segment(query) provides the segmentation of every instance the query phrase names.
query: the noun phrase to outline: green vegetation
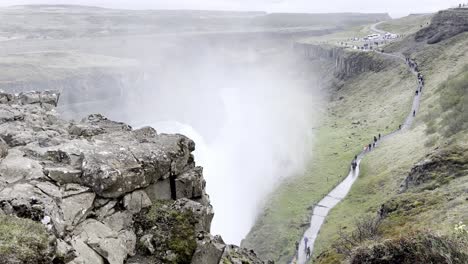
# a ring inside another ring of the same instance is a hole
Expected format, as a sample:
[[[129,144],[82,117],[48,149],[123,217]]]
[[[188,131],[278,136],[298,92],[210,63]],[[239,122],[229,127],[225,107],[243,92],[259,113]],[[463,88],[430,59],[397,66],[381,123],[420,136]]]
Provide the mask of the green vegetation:
[[[266,259],[274,259],[281,263],[287,262],[294,253],[294,244],[301,236],[307,227],[310,216],[311,206],[322,198],[347,175],[349,168],[349,163],[355,155],[379,133],[386,134],[396,129],[410,109],[411,97],[413,93],[414,79],[403,65],[396,63],[389,63],[385,69],[376,73],[367,73],[352,77],[344,83],[340,82],[334,84],[335,90],[330,96],[330,102],[327,106],[326,115],[322,117],[321,126],[316,130],[314,150],[314,156],[304,175],[289,179],[276,190],[270,198],[263,215],[259,217],[251,232],[241,246],[252,248],[261,256]],[[379,56],[381,55],[362,53],[362,56]]]
[[[468,205],[464,191],[468,186],[467,173],[463,166],[455,172],[446,168],[454,168],[453,164],[456,160],[466,162],[467,139],[466,126],[466,86],[465,77],[468,58],[468,32],[433,45],[417,43],[411,37],[389,45],[389,51],[411,55],[418,62],[426,83],[418,115],[411,129],[388,139],[362,161],[360,175],[346,199],[331,211],[320,232],[313,252],[317,263],[339,263],[347,257],[331,247],[340,237],[340,231],[350,234],[355,231],[357,219],[378,215],[382,205],[395,210],[386,215],[381,228],[382,239],[398,239],[401,234],[408,234],[425,228],[448,234],[454,224],[460,221],[468,222]],[[307,226],[313,204],[317,202],[338,182],[347,174],[348,162],[374,134],[380,132],[387,133],[401,122],[410,110],[410,103],[416,84],[414,77],[407,77],[403,68],[393,66],[375,74],[365,73],[334,85],[336,89],[333,93],[321,126],[317,129],[314,156],[305,174],[289,180],[277,189],[243,245],[253,248],[264,257],[286,262],[293,254],[295,241],[299,239]],[[441,170],[433,170],[417,188],[412,188],[401,194],[401,186],[417,162],[425,160],[436,149],[440,149],[439,156],[446,156],[435,166],[441,166]],[[311,38],[303,41],[315,43],[331,43],[367,32],[364,26],[351,31],[329,35],[323,39]],[[411,25],[401,31],[410,31]],[[267,246],[260,241],[268,241]],[[380,28],[385,29],[385,22]],[[419,27],[418,23],[411,27]]]
[[[440,120],[440,126],[444,128],[442,132],[444,136],[450,137],[451,136],[468,129],[468,108],[467,110],[468,102],[468,65],[467,64],[459,74],[448,78],[445,82],[442,83],[437,91],[440,95],[440,105],[442,112],[442,120]]]
[[[364,263],[375,264],[384,264],[399,263],[403,264],[424,263],[443,263],[464,264],[468,259],[468,236],[461,238],[457,238],[445,236],[441,236],[427,232],[421,232],[369,245],[357,248],[349,263],[354,264]]]
[[[179,211],[170,207],[170,202],[165,202],[161,201],[153,204],[149,211],[143,211],[136,217],[135,226],[143,231],[143,233],[152,235],[152,242],[153,246],[156,250],[154,256],[155,260],[163,261],[165,263],[190,263],[193,254],[197,246],[196,239],[195,225],[197,222],[191,211]],[[149,254],[145,246],[140,243],[137,250],[142,254]],[[164,255],[169,250],[175,254],[175,258],[170,259],[166,259]]]
[[[414,33],[419,30],[423,27],[428,25],[433,15],[425,14],[415,14],[411,15],[399,19],[391,20],[384,22],[378,26],[379,29],[397,34],[402,34],[406,35]]]
[[[15,263],[34,264],[50,263],[48,234],[43,225],[40,224],[28,219],[23,219],[15,217],[0,215],[0,263],[3,264]]]
[[[389,139],[362,161],[360,178],[354,185],[346,199],[331,211],[316,242],[315,255],[320,255],[317,263],[337,263],[346,258],[331,247],[339,237],[339,230],[346,229],[348,233],[353,231],[355,220],[367,215],[377,215],[382,208],[387,214],[382,226],[383,238],[397,239],[400,234],[407,234],[422,229],[430,229],[447,234],[455,222],[468,220],[468,206],[463,194],[468,185],[466,165],[467,140],[466,127],[455,126],[457,129],[451,129],[451,124],[466,123],[466,115],[456,110],[465,108],[465,82],[468,34],[464,34],[432,46],[415,47],[412,55],[418,62],[426,81],[421,108],[412,129]],[[402,185],[410,174],[417,183],[401,194]],[[430,161],[414,166],[419,162],[426,161],[429,157]]]

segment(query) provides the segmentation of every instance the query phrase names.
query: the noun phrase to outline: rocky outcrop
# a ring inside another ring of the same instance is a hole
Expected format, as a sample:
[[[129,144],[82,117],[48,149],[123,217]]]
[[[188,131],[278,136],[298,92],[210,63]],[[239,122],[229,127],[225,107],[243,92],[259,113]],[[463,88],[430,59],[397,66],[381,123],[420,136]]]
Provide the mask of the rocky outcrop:
[[[330,60],[335,62],[335,73],[337,77],[345,79],[359,74],[371,71],[374,72],[379,72],[385,67],[388,62],[377,56],[372,52],[357,52],[339,47],[324,45],[305,43],[295,43],[295,51],[310,59]]]
[[[434,44],[444,40],[455,36],[461,33],[468,31],[468,8],[458,8],[454,9],[451,9],[440,11],[435,15],[433,17],[429,26],[419,31],[415,35],[415,40],[420,42],[425,41],[429,44]]]
[[[415,165],[411,170],[407,177],[405,178],[400,187],[400,191],[403,192],[410,188],[417,189],[435,189],[447,183],[456,178],[466,175],[468,171],[468,154],[467,150],[461,147],[455,147],[451,149],[440,150],[427,156],[426,158]]]
[[[226,246],[220,237],[214,237],[209,234],[214,213],[205,190],[205,182],[202,168],[196,166],[192,153],[195,149],[195,142],[182,135],[159,134],[151,127],[134,129],[126,124],[109,120],[101,115],[91,115],[78,122],[68,122],[60,119],[54,109],[58,102],[59,93],[46,91],[15,94],[0,93],[0,213],[11,217],[26,218],[40,223],[53,239],[50,247],[54,253],[43,262],[83,264],[162,263],[218,263],[226,250]],[[255,261],[251,263],[263,263],[251,253],[237,249],[236,254]]]

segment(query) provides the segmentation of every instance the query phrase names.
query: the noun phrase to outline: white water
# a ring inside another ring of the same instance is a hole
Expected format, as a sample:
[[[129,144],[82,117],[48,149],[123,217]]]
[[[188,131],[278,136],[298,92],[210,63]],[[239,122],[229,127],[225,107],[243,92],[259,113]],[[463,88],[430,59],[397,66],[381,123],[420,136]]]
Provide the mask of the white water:
[[[143,125],[149,125],[156,128],[159,133],[179,133],[187,136],[196,142],[196,149],[194,153],[196,164],[204,167],[204,176],[207,182],[207,192],[210,196],[215,212],[212,228],[212,233],[221,234],[226,242],[239,244],[251,228],[266,196],[281,179],[301,170],[309,156],[309,148],[312,139],[309,116],[302,113],[308,104],[308,97],[293,91],[286,97],[279,93],[275,94],[274,89],[268,86],[257,86],[255,90],[251,90],[247,93],[239,89],[227,88],[220,90],[225,115],[223,124],[215,124],[218,133],[215,138],[206,139],[190,125],[171,120]],[[295,126],[293,130],[289,125]]]

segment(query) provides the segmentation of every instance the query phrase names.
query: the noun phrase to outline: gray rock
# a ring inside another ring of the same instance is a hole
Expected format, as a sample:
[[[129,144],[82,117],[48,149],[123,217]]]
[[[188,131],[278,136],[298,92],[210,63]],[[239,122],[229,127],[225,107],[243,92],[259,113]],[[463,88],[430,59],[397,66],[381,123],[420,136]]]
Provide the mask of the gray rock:
[[[119,232],[123,230],[129,229],[132,227],[133,223],[133,214],[127,211],[120,211],[108,216],[101,221],[108,226],[110,228],[116,232]]]
[[[195,227],[196,232],[205,232],[209,233],[210,231],[211,224],[214,214],[211,206],[205,206],[201,204],[191,200],[184,198],[183,199],[179,199],[172,204],[170,208],[180,211],[191,211],[194,215],[197,220]]]
[[[16,149],[11,149],[8,154],[0,163],[0,174],[4,180],[8,183],[13,183],[25,179],[38,179],[44,177],[41,164],[38,161],[27,158],[24,157],[24,153]]]
[[[69,128],[69,134],[72,135],[82,137],[90,137],[105,133],[104,129],[94,125],[78,124],[72,124]]]
[[[206,185],[205,181],[203,177],[203,167],[196,167],[193,169],[183,173],[177,177],[175,181],[176,189],[176,199],[182,198],[186,198],[193,199],[201,198]]]
[[[50,182],[46,181],[42,182],[39,182],[35,183],[36,188],[40,189],[41,191],[47,195],[52,198],[56,201],[60,201],[60,200],[62,197],[62,192],[61,192],[59,187]]]
[[[129,256],[134,256],[136,253],[136,244],[137,238],[136,234],[132,231],[126,230],[121,230],[118,235],[120,239],[124,242]]]
[[[192,258],[191,264],[216,264],[220,263],[224,250],[226,246],[221,237],[217,236],[214,237],[209,234],[205,233],[200,233],[197,237],[197,247]]]
[[[59,259],[65,263],[67,263],[71,261],[75,258],[77,257],[77,256],[73,247],[64,241],[60,239],[57,239],[55,256]]]
[[[144,190],[147,194],[151,201],[154,202],[161,200],[171,200],[172,198],[171,194],[170,179],[166,178],[168,179],[160,180],[150,185],[146,188]]]
[[[149,141],[157,136],[157,132],[154,128],[150,127],[144,127],[133,131],[133,135],[134,134],[136,139],[141,143],[148,143]]]
[[[81,121],[81,125],[82,125],[90,127],[97,127],[104,131],[108,133],[113,132],[127,131],[131,131],[132,129],[129,125],[125,124],[125,123],[112,121],[108,119],[102,115],[98,114],[92,114],[85,118]]]
[[[61,187],[62,196],[66,198],[67,197],[89,192],[92,190],[88,187],[84,186],[78,184],[70,183]]]
[[[75,226],[84,219],[84,218],[92,209],[93,202],[95,197],[95,194],[91,192],[71,196],[62,200],[61,207],[63,215],[64,220],[66,225],[71,227]]]
[[[51,218],[52,224],[57,235],[62,234],[64,230],[64,223],[61,210],[57,204],[56,199],[50,197],[38,188],[33,185],[34,183],[30,184],[26,183],[17,183],[7,187],[0,191],[0,204],[4,212],[9,215],[16,215],[24,218],[28,218],[37,221],[41,221],[45,216],[49,216]]]
[[[83,153],[84,157],[82,164],[82,183],[87,186],[91,187],[99,196],[107,198],[116,198],[140,188],[144,188],[162,178],[167,178],[172,174],[178,174],[182,172],[189,162],[192,141],[185,137],[178,135],[174,136],[164,135],[159,135],[155,138],[149,138],[147,143],[139,143],[131,134],[120,132],[118,133],[105,134],[94,137],[95,140],[92,151],[86,151]]]
[[[27,93],[21,93],[16,97],[16,101],[17,103],[25,105],[26,104],[37,104],[41,103],[40,93],[38,92],[29,92]]]
[[[44,169],[44,173],[50,178],[56,182],[60,184],[75,183],[79,183],[80,181],[81,174],[81,170],[65,167],[47,167]]]
[[[253,253],[233,248],[230,255],[223,251],[224,245],[221,239],[208,234],[213,216],[213,211],[206,193],[202,167],[196,167],[192,153],[196,143],[182,135],[158,134],[155,129],[148,127],[134,130],[126,124],[109,120],[101,115],[91,115],[77,123],[71,123],[60,119],[53,109],[60,95],[55,92],[37,92],[9,95],[0,92],[0,214],[14,215],[40,222],[58,239],[55,253],[58,261],[76,264],[123,264],[128,256],[132,256],[130,263],[153,263],[155,259],[174,263],[179,253],[170,250],[171,222],[162,220],[153,226],[148,226],[141,221],[134,224],[133,220],[145,219],[146,208],[152,206],[152,201],[171,200],[173,195],[179,198],[171,203],[163,203],[161,210],[167,209],[170,216],[179,217],[178,212],[191,211],[196,222],[190,221],[196,232],[201,232],[192,263],[217,263],[222,255],[235,264],[242,259],[254,259]],[[146,250],[136,252],[136,241]],[[171,194],[171,180],[175,189]],[[145,253],[150,253],[152,257],[146,257]]]
[[[151,234],[146,234],[140,238],[140,242],[142,246],[146,248],[150,254],[154,254],[155,252],[154,246],[152,245],[153,235]]]
[[[60,95],[58,91],[47,91],[37,92],[33,91],[35,92],[30,92],[22,93],[18,94],[13,100],[15,102],[22,105],[35,104],[44,104],[48,105],[57,106],[58,101]]]
[[[123,201],[124,208],[131,212],[132,213],[138,213],[144,208],[151,207],[152,203],[145,191],[139,190],[128,194],[124,196]]]
[[[112,200],[108,202],[104,205],[105,206],[100,207],[96,212],[97,219],[101,221],[105,218],[115,213],[115,208],[114,210],[115,205],[119,202],[116,200]]]
[[[77,257],[70,262],[72,264],[105,264],[104,260],[99,254],[86,244],[84,239],[80,237],[76,237],[72,239],[71,244],[75,252]]]
[[[232,245],[228,245],[225,249],[220,263],[245,264],[243,263],[256,264],[264,264],[265,262],[258,258],[258,256],[253,251],[242,248]]]
[[[4,140],[0,138],[0,159],[1,159],[5,158],[8,154],[8,149],[9,147]]]
[[[126,246],[126,242],[119,238],[118,233],[115,232],[107,226],[100,222],[92,219],[88,219],[78,226],[75,232],[78,233],[77,239],[83,241],[91,248],[95,251],[102,257],[107,260],[108,264],[123,264],[129,252]]]

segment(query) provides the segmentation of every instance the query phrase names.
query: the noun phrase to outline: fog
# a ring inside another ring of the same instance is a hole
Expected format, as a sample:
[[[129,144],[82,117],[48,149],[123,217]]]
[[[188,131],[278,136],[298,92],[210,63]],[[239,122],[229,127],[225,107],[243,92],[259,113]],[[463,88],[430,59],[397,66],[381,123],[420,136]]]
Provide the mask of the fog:
[[[208,33],[167,34],[142,36],[124,31],[125,27],[119,28],[117,36],[52,41],[44,40],[30,44],[37,49],[77,50],[87,53],[134,60],[136,65],[132,70],[122,74],[132,76],[96,76],[90,83],[101,90],[94,92],[101,97],[116,97],[105,104],[101,103],[76,106],[80,114],[100,112],[115,120],[125,121],[135,127],[153,126],[161,133],[181,133],[193,139],[196,143],[195,160],[199,166],[203,166],[207,187],[215,213],[212,228],[212,234],[221,234],[227,243],[239,244],[251,228],[270,194],[284,179],[303,174],[313,153],[314,127],[319,120],[326,94],[321,91],[320,82],[326,69],[316,68],[313,62],[295,55],[292,48],[292,42],[288,37],[271,34],[247,33],[220,32],[219,24],[213,23],[214,32]],[[317,4],[314,9],[300,9],[306,6],[304,1],[251,2],[219,1],[202,1],[198,7],[191,1],[118,1],[83,1],[74,4],[92,4],[110,7],[141,8],[183,8],[284,11],[321,11],[325,12],[354,11],[357,6],[338,1],[343,5],[332,9],[329,1],[327,5]],[[361,11],[387,12],[376,7],[374,1],[357,1],[365,6]],[[44,1],[1,1],[2,4],[44,3]],[[402,0],[393,2],[394,7],[403,8]],[[64,94],[63,98],[69,98],[82,92],[77,88],[72,96]],[[71,3],[62,1],[47,1],[47,3]],[[86,100],[94,100],[93,96],[88,96]]]
[[[0,5],[42,4],[46,3],[55,4],[76,4],[100,6],[113,8],[136,9],[189,9],[198,10],[202,9],[211,10],[254,10],[271,12],[328,13],[344,12],[381,13],[389,13],[393,17],[398,17],[407,15],[411,13],[429,13],[455,6],[464,1],[454,0],[416,0],[412,1],[402,0],[385,1],[363,0],[356,0],[352,1],[346,0],[313,1],[305,0],[172,0],[168,1],[138,0],[64,0],[0,0]]]
[[[288,45],[276,45],[274,40],[262,40],[262,44],[252,41],[241,44],[241,40],[219,38],[215,43],[201,39],[186,41],[191,45],[176,45],[173,51],[179,54],[159,61],[162,67],[146,65],[145,80],[137,92],[128,92],[124,111],[133,126],[151,125],[160,132],[185,134],[196,142],[195,159],[198,165],[203,166],[207,187],[215,213],[211,233],[221,234],[226,242],[239,244],[252,226],[257,215],[261,210],[268,195],[282,179],[303,173],[306,164],[312,153],[313,129],[322,96],[317,89],[316,76],[308,67],[307,62],[295,57]]]

